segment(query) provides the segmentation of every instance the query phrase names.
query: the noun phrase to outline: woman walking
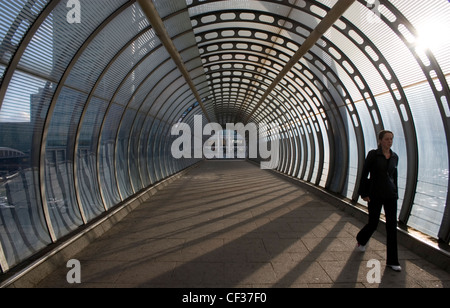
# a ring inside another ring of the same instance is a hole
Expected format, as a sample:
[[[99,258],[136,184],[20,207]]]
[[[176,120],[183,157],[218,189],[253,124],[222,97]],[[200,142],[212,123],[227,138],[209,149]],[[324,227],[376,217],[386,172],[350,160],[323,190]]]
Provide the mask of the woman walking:
[[[378,149],[369,152],[365,161],[360,186],[359,193],[364,201],[368,202],[369,219],[368,224],[357,234],[358,249],[364,251],[369,240],[377,228],[379,222],[382,206],[384,206],[386,221],[387,245],[387,266],[396,271],[401,271],[401,267],[398,260],[397,237],[397,209],[398,191],[397,180],[398,176],[397,169],[399,156],[391,150],[393,142],[394,134],[390,131],[382,130],[378,136]]]

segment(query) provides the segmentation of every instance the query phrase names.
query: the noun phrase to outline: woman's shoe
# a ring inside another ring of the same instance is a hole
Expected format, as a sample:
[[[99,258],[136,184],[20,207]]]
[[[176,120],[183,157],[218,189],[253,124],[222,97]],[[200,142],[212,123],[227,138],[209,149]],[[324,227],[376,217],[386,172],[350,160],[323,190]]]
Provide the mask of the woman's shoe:
[[[388,265],[386,266],[397,272],[401,272],[402,269],[400,265]]]
[[[357,249],[362,252],[365,252],[366,250],[366,245],[362,245],[359,243],[357,243]]]

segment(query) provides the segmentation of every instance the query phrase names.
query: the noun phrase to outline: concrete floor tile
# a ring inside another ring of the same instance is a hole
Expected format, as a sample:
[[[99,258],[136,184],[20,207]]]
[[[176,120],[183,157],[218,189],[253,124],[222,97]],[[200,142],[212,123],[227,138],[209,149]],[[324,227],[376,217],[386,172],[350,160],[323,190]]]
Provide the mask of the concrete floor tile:
[[[276,286],[283,287],[291,287],[297,284],[305,284],[309,283],[316,284],[328,283],[332,283],[332,281],[328,275],[318,263],[314,261],[304,261],[298,262],[292,261],[290,262],[272,262],[273,267],[275,272],[277,276],[277,281]]]
[[[172,279],[172,273],[177,263],[178,262],[152,262],[133,263],[127,264],[115,281],[115,284],[122,285],[120,284],[127,285],[130,287],[136,287],[150,285],[163,285],[170,286]]]

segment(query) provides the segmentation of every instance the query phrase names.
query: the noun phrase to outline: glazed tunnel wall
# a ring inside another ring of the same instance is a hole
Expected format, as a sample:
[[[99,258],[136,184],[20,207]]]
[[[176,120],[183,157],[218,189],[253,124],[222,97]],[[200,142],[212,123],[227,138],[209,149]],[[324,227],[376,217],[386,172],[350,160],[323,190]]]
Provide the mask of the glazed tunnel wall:
[[[399,222],[445,244],[450,240],[450,210],[448,196],[450,93],[448,83],[450,68],[450,40],[446,31],[450,26],[450,5],[448,1],[390,0],[356,1],[270,91],[266,92],[283,69],[331,9],[346,1],[324,0],[233,1],[167,0],[151,1],[163,22],[165,30],[182,62],[182,69],[140,5],[146,1],[64,0],[1,1],[0,49],[0,265],[4,273],[147,188],[201,161],[203,157],[173,157],[172,146],[177,137],[171,129],[184,122],[194,135],[196,125],[238,123],[269,123],[276,126],[279,133],[265,137],[279,142],[281,156],[275,170],[366,206],[357,194],[362,167],[367,152],[377,146],[377,132],[387,128],[395,133],[393,150],[399,155]],[[189,72],[188,80],[181,70]]]

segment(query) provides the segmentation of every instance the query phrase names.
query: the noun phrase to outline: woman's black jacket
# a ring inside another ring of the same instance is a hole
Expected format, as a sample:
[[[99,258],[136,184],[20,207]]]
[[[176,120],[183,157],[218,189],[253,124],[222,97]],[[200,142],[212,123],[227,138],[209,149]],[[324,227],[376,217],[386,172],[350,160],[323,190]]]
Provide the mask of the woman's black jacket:
[[[363,169],[362,176],[358,193],[363,198],[368,197],[371,199],[398,199],[398,173],[397,169],[399,156],[391,150],[391,155],[389,159],[386,159],[380,146],[380,148],[370,151],[367,156]],[[370,179],[368,177],[370,173]]]

